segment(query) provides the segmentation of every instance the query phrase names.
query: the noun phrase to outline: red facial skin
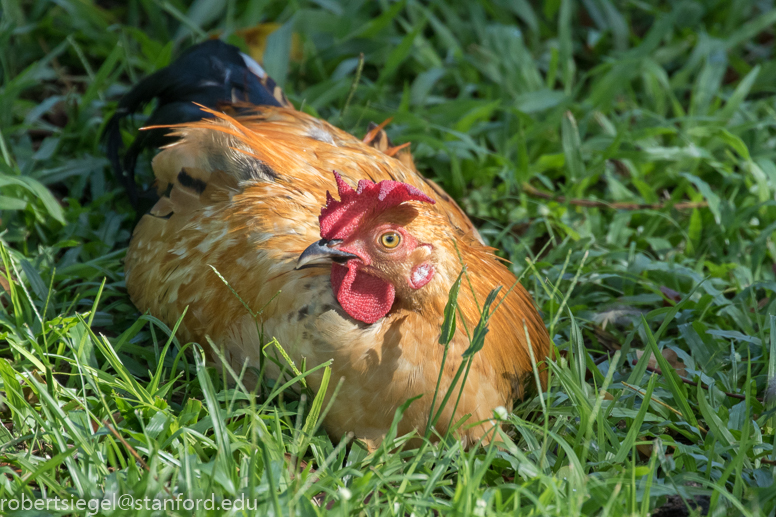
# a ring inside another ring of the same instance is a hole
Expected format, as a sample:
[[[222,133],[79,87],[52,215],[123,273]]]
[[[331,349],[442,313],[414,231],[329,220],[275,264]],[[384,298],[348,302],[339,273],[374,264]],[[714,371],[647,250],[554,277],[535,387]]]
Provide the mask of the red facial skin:
[[[339,246],[340,250],[356,255],[360,259],[351,259],[345,265],[333,264],[331,278],[334,291],[340,304],[353,318],[368,323],[375,323],[390,311],[398,291],[400,297],[410,295],[412,290],[420,289],[432,279],[435,271],[430,256],[433,250],[433,245],[420,243],[403,227],[392,224],[383,224],[358,231]],[[381,236],[389,232],[394,232],[402,238],[396,248],[388,248],[381,243]]]
[[[434,200],[413,186],[397,181],[384,180],[376,184],[363,178],[355,191],[335,170],[334,174],[341,200],[335,200],[327,191],[327,204],[322,210],[319,218],[322,238],[328,240],[341,240],[339,250],[353,254],[360,258],[349,260],[344,266],[336,263],[332,265],[331,280],[334,293],[343,309],[353,318],[369,324],[374,323],[383,317],[390,311],[396,297],[410,299],[413,290],[420,289],[432,279],[435,271],[431,257],[433,248],[430,244],[420,243],[397,221],[403,219],[410,221],[413,217],[407,218],[406,202],[411,201],[434,204]],[[382,243],[381,238],[387,232],[395,232],[400,238],[399,244],[392,248]]]

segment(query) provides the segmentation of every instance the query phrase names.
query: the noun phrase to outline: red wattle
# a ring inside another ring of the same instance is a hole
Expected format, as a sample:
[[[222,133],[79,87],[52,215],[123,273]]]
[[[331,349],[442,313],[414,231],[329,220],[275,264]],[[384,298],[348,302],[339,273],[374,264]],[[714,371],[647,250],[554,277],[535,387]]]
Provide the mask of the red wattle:
[[[344,310],[353,318],[368,324],[374,323],[386,315],[390,310],[395,298],[395,289],[391,284],[377,277],[360,270],[359,265],[360,261],[353,259],[344,266],[336,263],[332,264],[331,277],[332,286],[338,301]]]

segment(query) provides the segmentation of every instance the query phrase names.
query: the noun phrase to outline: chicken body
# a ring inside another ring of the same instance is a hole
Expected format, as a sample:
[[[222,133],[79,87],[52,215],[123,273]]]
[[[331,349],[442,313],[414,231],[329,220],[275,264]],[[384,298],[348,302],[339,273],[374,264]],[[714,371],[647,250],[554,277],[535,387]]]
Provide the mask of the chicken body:
[[[322,426],[335,440],[352,431],[372,449],[382,442],[397,409],[410,398],[423,395],[407,408],[398,431],[424,434],[445,348],[438,343],[449,291],[465,263],[469,273],[458,295],[459,319],[444,368],[437,407],[449,387],[470,343],[465,330],[472,332],[479,318],[479,308],[492,288],[503,286],[495,307],[516,279],[483,242],[464,212],[438,187],[415,171],[408,153],[392,156],[320,120],[288,107],[256,106],[235,117],[210,111],[216,118],[176,126],[177,142],[163,149],[152,162],[161,198],[134,230],[126,260],[126,284],[133,303],[171,326],[185,313],[178,335],[180,340],[214,344],[236,372],[266,363],[266,374],[273,379],[281,373],[275,363],[262,358],[262,345],[274,337],[298,367],[304,363],[308,369],[331,359],[332,377],[325,405],[341,378],[341,389]],[[493,427],[493,410],[501,405],[509,410],[529,387],[536,388],[529,345],[539,369],[549,353],[549,336],[528,292],[518,283],[491,317],[484,348],[475,355],[456,414],[452,415],[455,395],[442,414],[435,431],[444,435],[449,422],[471,415],[457,433],[467,446],[483,439]],[[350,258],[344,265],[330,261],[297,270],[301,255],[324,236],[323,207],[333,207],[346,189],[364,180],[404,188],[415,197],[383,209],[370,206],[352,231],[369,237],[373,228],[396,227],[405,246],[415,243],[404,261],[380,261],[361,254],[349,233],[340,233],[326,245],[349,250]],[[355,310],[340,291],[341,280],[331,269],[355,268],[392,292],[384,310],[371,311],[372,297],[361,298]],[[308,384],[317,392],[322,378],[322,369],[308,376]],[[213,269],[218,271],[256,316],[252,315]],[[404,262],[418,260],[411,273]],[[345,184],[338,184],[333,171],[337,171]],[[422,272],[423,282],[412,284]]]

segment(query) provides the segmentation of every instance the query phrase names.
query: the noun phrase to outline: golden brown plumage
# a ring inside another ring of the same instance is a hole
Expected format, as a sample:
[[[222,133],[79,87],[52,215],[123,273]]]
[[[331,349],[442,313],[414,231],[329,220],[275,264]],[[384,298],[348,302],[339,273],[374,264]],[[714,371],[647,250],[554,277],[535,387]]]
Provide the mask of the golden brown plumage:
[[[205,345],[209,336],[238,373],[247,364],[259,368],[262,350],[257,324],[236,297],[210,267],[216,268],[258,316],[265,339],[275,338],[296,363],[311,367],[331,359],[333,385],[342,377],[342,388],[323,426],[335,440],[351,430],[372,448],[380,443],[390,425],[396,409],[409,398],[423,394],[406,411],[398,432],[424,432],[444,350],[438,342],[449,290],[462,268],[459,256],[467,267],[477,303],[465,281],[459,295],[460,315],[471,332],[479,318],[479,307],[493,288],[504,285],[499,300],[516,279],[485,244],[465,214],[440,187],[425,179],[416,171],[409,152],[390,147],[380,129],[368,144],[327,123],[288,107],[258,106],[235,117],[212,111],[216,118],[175,126],[179,141],[163,149],[152,162],[160,193],[165,193],[134,230],[126,260],[126,283],[131,299],[141,311],[148,311],[172,326],[188,306],[178,337]],[[491,428],[494,407],[511,408],[527,386],[535,385],[523,323],[527,326],[535,360],[541,363],[549,354],[549,337],[528,293],[518,284],[491,318],[484,347],[475,357],[454,420],[470,413],[471,417],[458,433],[467,445],[476,442]],[[416,189],[436,203],[410,199],[384,210],[371,209],[357,229],[361,242],[350,236],[327,243],[351,254],[345,265],[326,263],[321,267],[296,269],[301,254],[322,237],[321,209],[327,204],[327,191],[338,200],[334,170],[353,188],[360,180],[401,182]],[[363,274],[394,291],[385,315],[363,316],[359,309],[348,308],[344,296],[336,294],[331,268]],[[447,358],[441,389],[445,394],[469,341],[460,321]],[[363,246],[379,246],[368,240],[383,228],[391,227],[407,250],[405,256],[363,251]],[[453,403],[449,403],[436,430],[445,433]],[[307,379],[314,391],[320,386],[321,370]],[[268,375],[277,376],[279,371],[270,361]],[[417,274],[423,281],[413,287]]]

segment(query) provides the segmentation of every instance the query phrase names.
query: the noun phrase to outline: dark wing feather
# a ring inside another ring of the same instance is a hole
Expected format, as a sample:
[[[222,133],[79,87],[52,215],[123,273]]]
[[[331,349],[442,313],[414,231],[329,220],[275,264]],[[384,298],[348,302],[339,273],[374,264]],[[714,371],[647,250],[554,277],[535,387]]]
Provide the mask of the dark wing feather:
[[[137,157],[143,149],[152,147],[156,148],[172,142],[166,135],[167,129],[156,129],[139,132],[121,160],[120,151],[123,146],[120,125],[122,119],[141,110],[154,99],[158,100],[157,107],[145,125],[166,125],[197,121],[212,116],[199,108],[197,104],[213,109],[225,109],[235,103],[247,103],[255,105],[290,106],[283,93],[257,63],[234,47],[219,40],[210,40],[189,48],[170,65],[143,79],[122,98],[115,113],[109,121],[103,133],[107,154],[117,177],[124,186],[133,205],[137,207],[138,199],[134,178],[134,171]]]

